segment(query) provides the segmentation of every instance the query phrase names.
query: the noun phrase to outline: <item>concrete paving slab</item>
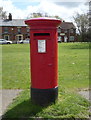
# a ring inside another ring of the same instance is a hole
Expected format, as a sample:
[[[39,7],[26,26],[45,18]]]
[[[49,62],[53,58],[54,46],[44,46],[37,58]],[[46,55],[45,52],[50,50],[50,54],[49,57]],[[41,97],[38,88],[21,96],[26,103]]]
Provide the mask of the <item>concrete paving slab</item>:
[[[91,91],[87,90],[89,91],[79,91],[79,94],[83,96],[85,98],[90,101],[91,100],[90,97],[90,93]]]
[[[91,102],[91,88],[90,90],[86,90],[80,91],[78,93],[89,101]],[[91,114],[91,106],[89,106],[89,111]],[[91,116],[90,115],[90,120],[91,120]]]
[[[12,103],[13,102],[13,98],[14,100],[19,94],[22,90],[18,89],[3,89],[1,90],[0,91],[0,116],[2,116],[7,109],[8,105]]]

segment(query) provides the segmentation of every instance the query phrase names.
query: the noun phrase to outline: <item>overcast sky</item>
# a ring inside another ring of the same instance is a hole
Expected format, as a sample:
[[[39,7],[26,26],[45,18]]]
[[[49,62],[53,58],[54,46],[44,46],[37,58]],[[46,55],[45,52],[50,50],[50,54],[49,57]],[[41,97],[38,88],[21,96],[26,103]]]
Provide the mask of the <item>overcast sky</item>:
[[[26,19],[29,14],[34,12],[38,12],[47,13],[49,15],[57,15],[59,16],[66,21],[70,22],[71,20],[72,22],[72,16],[75,15],[76,12],[83,13],[83,12],[87,12],[88,8],[88,5],[86,4],[87,0],[0,0],[0,7],[3,7],[4,11],[7,11],[7,15],[8,13],[12,13],[13,17],[13,19],[19,18],[17,19],[23,18],[21,19]]]

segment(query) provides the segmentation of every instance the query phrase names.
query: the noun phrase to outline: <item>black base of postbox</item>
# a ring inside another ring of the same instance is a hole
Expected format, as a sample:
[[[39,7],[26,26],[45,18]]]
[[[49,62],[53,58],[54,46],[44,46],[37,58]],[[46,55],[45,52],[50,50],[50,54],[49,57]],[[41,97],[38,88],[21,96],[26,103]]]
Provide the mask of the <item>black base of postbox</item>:
[[[31,101],[35,104],[42,106],[46,106],[50,104],[55,103],[58,97],[58,87],[50,89],[39,89],[31,88]]]

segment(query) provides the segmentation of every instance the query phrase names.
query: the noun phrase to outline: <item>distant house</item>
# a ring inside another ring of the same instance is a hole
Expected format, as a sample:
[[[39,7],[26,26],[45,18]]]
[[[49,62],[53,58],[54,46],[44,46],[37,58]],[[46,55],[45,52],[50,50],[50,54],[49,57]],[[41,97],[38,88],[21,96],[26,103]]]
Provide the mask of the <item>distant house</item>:
[[[15,41],[18,41],[23,40],[30,37],[29,28],[25,23],[24,24],[25,19],[12,19],[12,15],[10,13],[8,19],[4,20],[0,20],[0,40],[1,38],[3,39]],[[74,25],[72,24],[74,23],[68,22],[61,22],[63,23],[59,26],[58,31],[58,40],[62,42],[72,42],[76,41],[76,36],[75,38],[76,34],[76,29]]]
[[[63,23],[59,26],[58,31],[59,41],[64,42],[75,42],[76,40],[76,28],[72,22],[61,22]]]
[[[12,19],[12,16],[9,16],[9,19],[4,20],[0,20],[0,31],[1,29],[0,36],[0,40],[2,38],[8,40],[16,41],[23,40],[27,38],[29,38],[29,27],[24,23],[24,19]]]

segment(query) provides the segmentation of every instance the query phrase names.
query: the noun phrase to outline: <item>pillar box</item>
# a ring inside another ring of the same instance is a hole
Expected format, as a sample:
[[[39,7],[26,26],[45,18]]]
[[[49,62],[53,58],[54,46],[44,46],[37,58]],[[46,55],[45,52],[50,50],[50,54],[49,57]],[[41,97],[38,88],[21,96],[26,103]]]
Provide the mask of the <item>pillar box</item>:
[[[25,23],[30,26],[30,58],[31,76],[31,99],[33,103],[38,104],[44,106],[49,104],[53,102],[57,99],[58,95],[58,50],[58,44],[57,46],[58,41],[57,39],[58,37],[57,28],[61,23],[61,21],[56,19],[44,18],[32,18],[34,19],[26,20]]]

